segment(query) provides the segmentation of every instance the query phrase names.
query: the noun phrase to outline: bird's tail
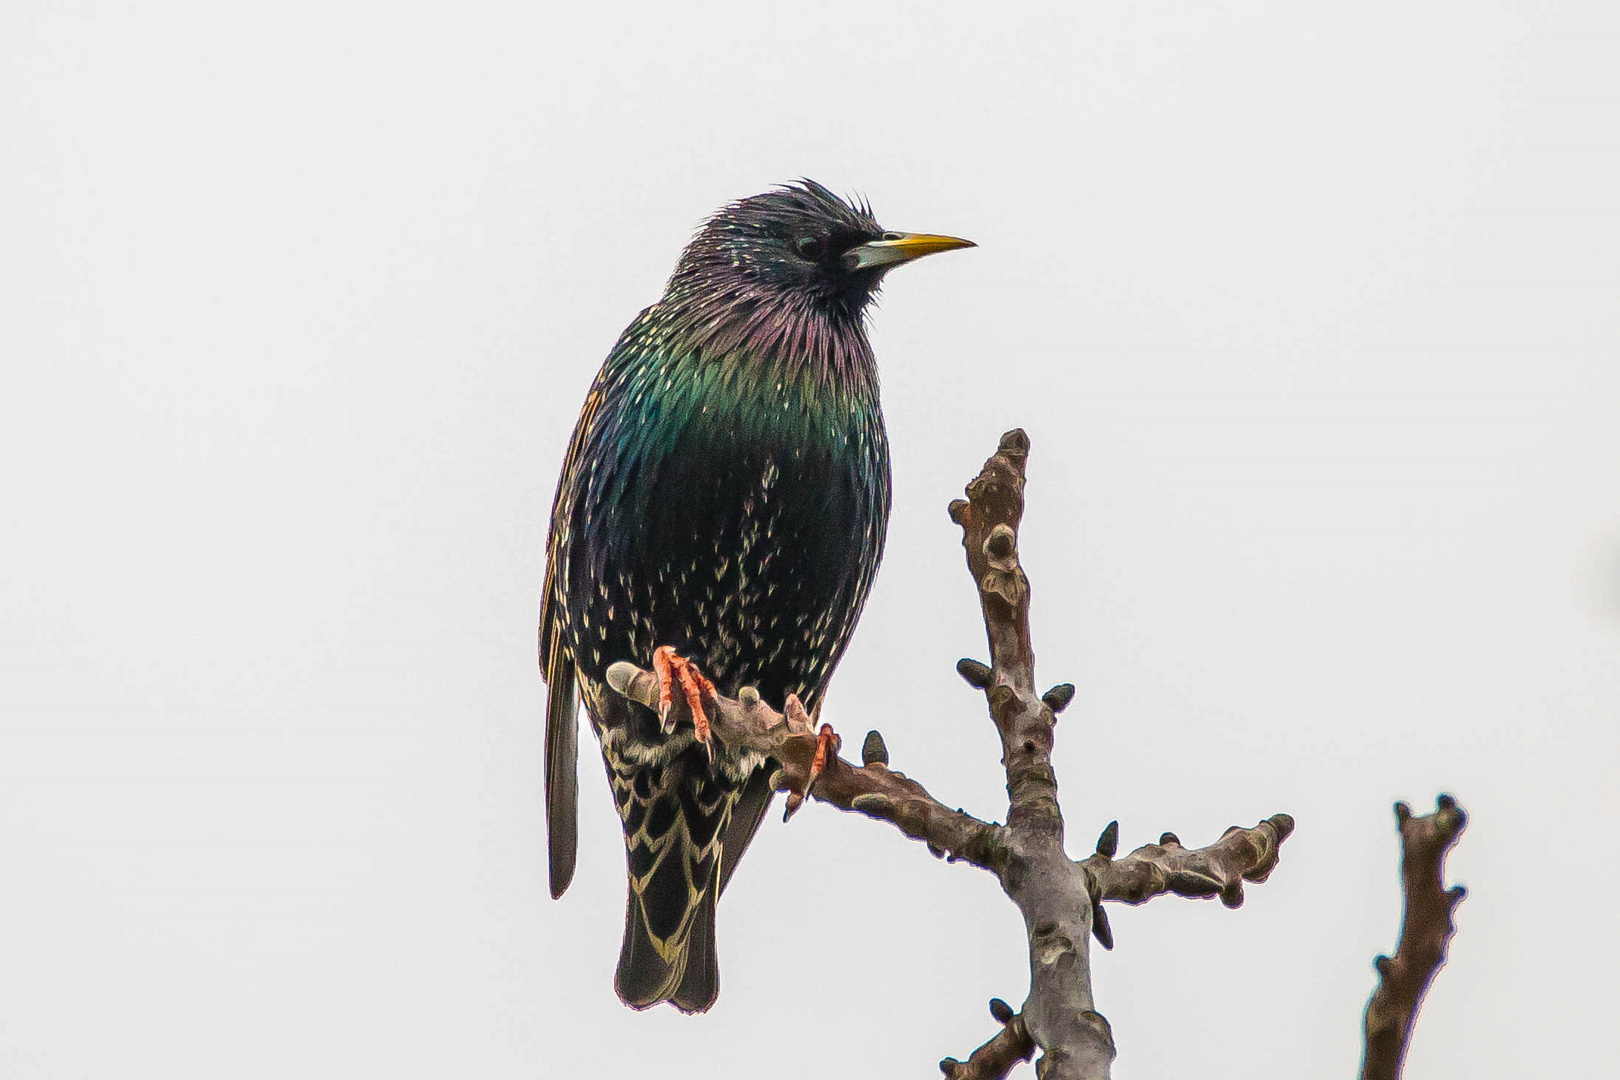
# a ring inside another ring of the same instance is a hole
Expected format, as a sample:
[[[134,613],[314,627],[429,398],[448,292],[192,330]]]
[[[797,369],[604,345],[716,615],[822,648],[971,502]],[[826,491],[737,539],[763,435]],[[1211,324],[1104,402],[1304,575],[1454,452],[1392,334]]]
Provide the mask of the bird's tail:
[[[632,1008],[643,1009],[664,1001],[687,1013],[705,1012],[717,999],[719,984],[718,962],[715,944],[716,886],[713,882],[699,899],[682,936],[660,943],[651,937],[643,896],[632,890],[628,898],[625,931],[615,978],[615,989],[622,1000]]]
[[[624,937],[615,982],[620,998],[632,1007],[644,1008],[666,1000],[685,1012],[702,1012],[714,1004],[718,991],[718,959],[715,926],[717,902],[757,830],[772,798],[768,767],[757,768],[740,789],[715,777],[707,765],[688,773],[683,782],[659,787],[653,777],[669,780],[668,774],[648,773],[640,788],[653,797],[637,806],[637,780],[613,785],[624,819],[630,882]]]
[[[687,1012],[700,1012],[712,1006],[718,992],[718,966],[715,942],[715,911],[722,880],[722,851],[728,822],[741,794],[741,786],[719,775],[699,748],[662,762],[618,760],[610,744],[603,746],[611,783],[624,829],[629,887],[623,943],[614,985],[624,1003],[639,1009],[666,1001]]]

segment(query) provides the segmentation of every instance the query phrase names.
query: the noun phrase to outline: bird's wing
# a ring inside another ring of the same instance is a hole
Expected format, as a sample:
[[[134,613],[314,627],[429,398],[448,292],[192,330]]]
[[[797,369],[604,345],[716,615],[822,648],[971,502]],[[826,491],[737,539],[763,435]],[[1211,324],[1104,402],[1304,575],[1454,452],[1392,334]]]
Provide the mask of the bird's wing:
[[[561,896],[568,886],[575,870],[577,846],[577,789],[578,701],[577,672],[563,632],[563,604],[560,597],[559,564],[566,550],[576,470],[603,397],[599,388],[593,388],[586,400],[567,453],[555,497],[547,546],[547,564],[539,627],[539,660],[548,691],[545,755],[545,776],[550,888],[553,899]]]
[[[577,843],[577,706],[576,677],[572,662],[561,650],[554,650],[553,658],[547,666],[548,691],[545,772],[550,888],[553,898],[559,898],[569,885],[575,868]]]

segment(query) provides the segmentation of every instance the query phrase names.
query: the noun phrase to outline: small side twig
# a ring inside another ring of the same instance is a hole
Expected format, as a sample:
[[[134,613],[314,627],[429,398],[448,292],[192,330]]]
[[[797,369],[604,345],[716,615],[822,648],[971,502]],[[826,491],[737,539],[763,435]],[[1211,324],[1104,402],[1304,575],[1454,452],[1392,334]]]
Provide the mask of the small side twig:
[[[1450,795],[1441,794],[1433,814],[1414,816],[1404,801],[1394,806],[1402,844],[1403,919],[1396,954],[1376,958],[1378,982],[1365,1012],[1365,1049],[1361,1074],[1362,1080],[1399,1080],[1411,1032],[1428,987],[1445,962],[1448,942],[1455,933],[1454,911],[1467,893],[1463,886],[1443,887],[1444,860],[1467,824],[1467,814]]]
[[[1200,849],[1185,849],[1173,832],[1163,834],[1158,844],[1144,845],[1117,861],[1100,851],[1083,861],[1101,882],[1101,899],[1139,905],[1159,895],[1173,894],[1186,898],[1219,897],[1227,908],[1237,908],[1243,903],[1243,882],[1263,883],[1278,863],[1281,844],[1296,828],[1293,817],[1279,813],[1248,829],[1231,825],[1215,843]]]
[[[939,1066],[946,1080],[1003,1080],[1016,1065],[1032,1057],[1036,1048],[1024,1022],[1022,1014],[1015,1014],[1005,1001],[995,998],[990,1001],[991,1016],[1003,1025],[998,1033],[975,1050],[967,1061],[962,1061],[949,1057],[942,1059]]]

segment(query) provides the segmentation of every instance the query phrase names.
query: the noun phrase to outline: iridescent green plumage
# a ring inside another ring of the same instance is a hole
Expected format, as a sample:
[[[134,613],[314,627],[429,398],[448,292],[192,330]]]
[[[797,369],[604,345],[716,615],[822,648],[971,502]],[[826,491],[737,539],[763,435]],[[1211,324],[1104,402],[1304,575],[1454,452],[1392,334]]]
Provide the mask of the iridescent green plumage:
[[[541,622],[541,659],[550,688],[547,771],[553,894],[567,887],[574,859],[574,699],[577,686],[597,732],[626,839],[630,892],[616,987],[636,1008],[667,1000],[690,1012],[709,1007],[719,987],[714,937],[714,904],[770,801],[765,760],[720,746],[713,765],[688,728],[664,735],[654,714],[605,687],[606,667],[619,659],[643,664],[664,644],[697,663],[725,695],[749,684],[778,705],[794,692],[814,711],[854,628],[881,556],[890,500],[889,458],[863,313],[898,244],[869,215],[808,182],[729,205],[708,221],[684,253],[665,295],[627,328],[597,376],[575,431],[554,503]]]

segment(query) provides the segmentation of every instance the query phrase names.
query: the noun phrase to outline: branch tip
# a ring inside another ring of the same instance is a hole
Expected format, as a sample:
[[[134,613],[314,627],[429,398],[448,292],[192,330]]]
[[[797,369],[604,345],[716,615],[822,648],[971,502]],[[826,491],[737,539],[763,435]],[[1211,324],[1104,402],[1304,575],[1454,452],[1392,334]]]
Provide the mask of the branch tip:
[[[1000,440],[998,447],[998,452],[1009,453],[1020,457],[1026,456],[1030,447],[1030,442],[1026,432],[1020,428],[1015,428],[1004,433]]]
[[[990,667],[982,662],[969,658],[961,658],[956,665],[956,669],[959,675],[974,689],[982,690],[989,686],[993,675]]]
[[[874,764],[888,765],[890,760],[889,752],[885,742],[880,732],[874,729],[868,732],[863,742],[861,754],[863,766],[870,766]]]
[[[1445,860],[1467,823],[1467,814],[1450,794],[1439,795],[1434,813],[1415,816],[1406,802],[1397,802],[1394,808],[1401,844],[1401,875],[1403,891],[1403,911],[1399,938],[1394,954],[1377,956],[1374,965],[1379,980],[1367,1004],[1364,1020],[1364,1051],[1361,1080],[1396,1080],[1400,1076],[1411,1031],[1427,991],[1446,960],[1448,945],[1456,930],[1454,911],[1467,892],[1462,886],[1443,887]]]
[[[1073,700],[1077,688],[1071,683],[1061,683],[1048,690],[1042,697],[1042,702],[1056,714],[1061,714]]]
[[[1117,819],[1110,822],[1099,836],[1096,846],[1096,853],[1111,860],[1117,853],[1119,840],[1119,823]]]
[[[1114,947],[1114,940],[1108,915],[1100,902],[1093,905],[1092,934],[1103,948],[1111,951]]]

